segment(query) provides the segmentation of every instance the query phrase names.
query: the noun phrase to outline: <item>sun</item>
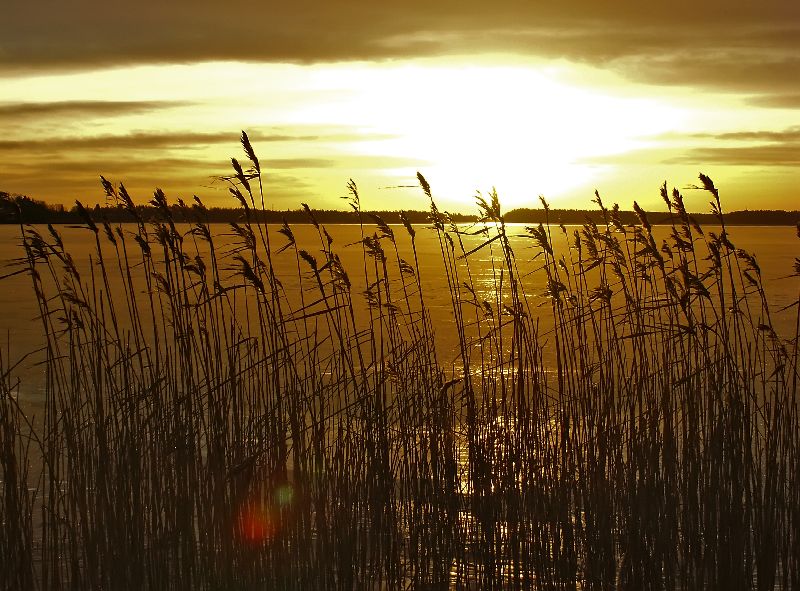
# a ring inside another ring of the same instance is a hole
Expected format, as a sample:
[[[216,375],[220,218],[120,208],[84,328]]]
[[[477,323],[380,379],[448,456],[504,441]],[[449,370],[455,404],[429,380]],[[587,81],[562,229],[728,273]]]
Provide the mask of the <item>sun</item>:
[[[370,130],[382,139],[358,142],[349,147],[354,155],[378,155],[420,160],[423,171],[440,197],[469,206],[476,191],[497,188],[506,207],[516,207],[534,203],[540,194],[554,199],[590,182],[611,167],[602,159],[647,147],[649,139],[676,128],[681,122],[681,110],[655,99],[613,95],[606,90],[560,80],[559,73],[524,65],[511,66],[426,63],[422,64],[350,66],[326,70],[318,79],[319,88],[339,90],[338,99],[306,109],[299,116],[308,121],[332,120]],[[406,179],[415,171],[400,167],[384,170],[384,174]]]

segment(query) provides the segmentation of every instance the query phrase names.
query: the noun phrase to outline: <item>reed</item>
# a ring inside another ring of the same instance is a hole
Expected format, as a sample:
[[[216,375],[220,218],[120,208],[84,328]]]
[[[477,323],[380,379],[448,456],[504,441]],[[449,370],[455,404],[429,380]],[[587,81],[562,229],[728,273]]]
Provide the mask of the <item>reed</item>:
[[[658,244],[646,213],[634,203],[639,222],[627,225],[595,195],[604,221],[572,232],[551,222],[526,229],[531,248],[515,253],[496,193],[477,198],[482,220],[466,228],[436,207],[431,187],[420,174],[420,187],[431,201],[430,228],[396,227],[362,213],[358,188],[351,180],[349,202],[362,229],[357,244],[338,245],[305,205],[318,245],[301,247],[288,223],[278,228],[256,221],[264,203],[260,164],[245,133],[246,168],[234,159],[229,191],[241,206],[242,219],[220,237],[209,224],[202,201],[180,205],[196,220],[189,228],[176,223],[163,192],[153,194],[159,218],[143,221],[126,190],[102,179],[107,196],[130,211],[132,225],[111,225],[81,212],[94,249],[87,269],[77,265],[55,227],[20,226],[24,249],[19,265],[29,274],[41,321],[46,385],[44,415],[34,422],[21,411],[5,358],[0,358],[0,512],[5,534],[0,539],[0,580],[6,589],[470,589],[787,589],[800,587],[800,465],[797,396],[797,335],[784,341],[775,332],[757,260],[731,243],[716,186],[701,174],[721,231],[707,232],[692,220],[678,191],[660,190],[672,220],[668,239]],[[419,232],[436,233],[458,343],[454,359],[443,359],[422,282],[416,240]],[[340,254],[358,248],[362,267],[345,270]],[[296,270],[294,276],[279,276],[279,258]]]

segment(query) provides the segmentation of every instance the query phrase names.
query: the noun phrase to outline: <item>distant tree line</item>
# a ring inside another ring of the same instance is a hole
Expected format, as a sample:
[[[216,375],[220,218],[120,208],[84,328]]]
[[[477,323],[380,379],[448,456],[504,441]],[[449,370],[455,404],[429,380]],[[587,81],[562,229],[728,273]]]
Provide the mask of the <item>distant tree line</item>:
[[[170,214],[175,222],[240,222],[249,214],[251,221],[274,223],[286,222],[293,224],[312,222],[308,212],[304,209],[288,210],[250,210],[246,213],[242,208],[202,207],[196,204],[189,205],[180,201],[170,207]],[[82,223],[85,219],[79,214],[77,205],[69,209],[59,204],[53,205],[21,195],[0,191],[0,224],[41,224],[48,223],[55,224]],[[589,220],[599,224],[604,222],[603,212],[596,210],[570,209],[551,209],[546,212],[542,209],[519,208],[509,211],[503,216],[507,223],[533,223],[582,224]],[[794,225],[800,222],[800,211],[766,210],[746,210],[725,213],[726,224],[737,225]],[[131,213],[121,205],[95,206],[86,210],[95,222],[125,223],[136,221]],[[313,214],[316,221],[323,224],[336,224],[359,223],[358,215],[353,210],[315,210]],[[162,218],[163,214],[155,206],[141,205],[136,208],[141,219],[154,221]],[[389,224],[401,224],[400,211],[376,211],[371,213],[376,214]],[[428,222],[429,213],[425,211],[406,211],[406,216],[412,224],[423,224]],[[670,216],[669,212],[648,212],[651,224],[669,224]],[[711,213],[696,213],[691,216],[700,224],[714,224],[717,220]],[[477,220],[477,216],[455,213],[449,215],[454,223],[465,223]],[[621,221],[626,224],[637,224],[637,215],[631,211],[620,211]]]
[[[603,211],[598,210],[562,209],[550,209],[547,213],[542,209],[521,208],[512,210],[504,215],[505,221],[509,223],[543,223],[548,222],[558,224],[584,224],[588,219],[598,224],[605,223]],[[770,210],[744,210],[740,211],[724,212],[725,223],[732,225],[794,225],[800,222],[800,211]],[[671,224],[671,213],[662,211],[647,212],[650,223],[657,225]],[[701,225],[718,223],[717,219],[713,213],[691,213],[691,217]],[[638,224],[638,218],[636,213],[632,211],[619,211],[620,217],[623,224]]]
[[[61,205],[49,205],[42,201],[32,199],[22,195],[14,195],[0,190],[0,223],[19,223],[20,219],[24,223],[65,223],[79,220],[76,216]]]
[[[294,224],[311,222],[310,211],[317,222],[324,224],[336,224],[359,223],[358,215],[352,210],[265,210],[251,209],[247,211],[241,208],[201,207],[195,204],[190,205],[180,202],[169,207],[170,214],[175,222],[204,222],[211,223],[242,222],[248,215],[251,221],[280,224],[284,221]],[[20,195],[0,191],[0,223],[5,224],[82,223],[86,220],[79,212],[77,205],[68,210],[62,205],[52,205]],[[84,209],[95,222],[124,223],[137,221],[130,211],[121,205],[96,206]],[[163,220],[163,213],[159,208],[149,205],[138,205],[135,211],[145,221]],[[428,211],[406,211],[406,217],[412,224],[428,223]],[[400,211],[374,211],[389,224],[401,224]],[[478,220],[476,215],[451,214],[452,221],[462,223]]]

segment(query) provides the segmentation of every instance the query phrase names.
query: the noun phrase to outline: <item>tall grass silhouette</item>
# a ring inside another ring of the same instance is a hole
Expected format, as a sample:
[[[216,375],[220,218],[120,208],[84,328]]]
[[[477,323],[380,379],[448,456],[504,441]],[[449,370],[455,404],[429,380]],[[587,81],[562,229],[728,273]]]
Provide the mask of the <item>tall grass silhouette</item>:
[[[693,222],[678,191],[660,190],[671,217],[669,238],[658,244],[645,212],[634,203],[639,223],[627,226],[595,196],[606,223],[572,231],[552,223],[526,228],[535,255],[521,265],[495,193],[477,198],[482,221],[465,229],[437,208],[430,184],[419,174],[420,187],[430,200],[430,228],[398,227],[363,213],[357,186],[351,180],[349,202],[359,223],[363,266],[345,270],[332,237],[304,204],[319,241],[315,251],[302,250],[290,225],[268,226],[253,220],[264,204],[260,164],[245,133],[246,168],[233,158],[229,187],[243,214],[222,242],[205,220],[201,200],[183,206],[197,221],[188,229],[175,223],[165,195],[156,190],[152,203],[160,212],[158,220],[142,220],[126,190],[102,179],[107,196],[130,210],[132,225],[110,225],[81,212],[95,247],[88,270],[79,268],[55,227],[20,226],[24,254],[19,262],[30,276],[44,338],[45,412],[34,421],[21,412],[9,360],[0,357],[0,521],[0,579],[6,589],[783,589],[800,588],[800,465],[797,396],[798,335],[787,341],[776,335],[757,260],[732,244],[715,184],[700,175],[721,229],[714,234]],[[454,359],[441,359],[419,271],[417,232],[436,233],[459,346]],[[276,258],[292,261],[295,277],[279,277]],[[492,260],[489,274],[476,272],[478,256]]]

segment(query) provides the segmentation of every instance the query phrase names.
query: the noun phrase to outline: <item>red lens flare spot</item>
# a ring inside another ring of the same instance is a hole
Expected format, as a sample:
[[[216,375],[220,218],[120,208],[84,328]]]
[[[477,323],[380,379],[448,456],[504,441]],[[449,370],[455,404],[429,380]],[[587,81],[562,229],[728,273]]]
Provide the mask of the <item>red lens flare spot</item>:
[[[257,507],[245,507],[240,510],[237,522],[238,532],[242,539],[247,542],[253,544],[262,543],[269,540],[274,536],[275,530],[275,526],[269,514],[265,511]]]

